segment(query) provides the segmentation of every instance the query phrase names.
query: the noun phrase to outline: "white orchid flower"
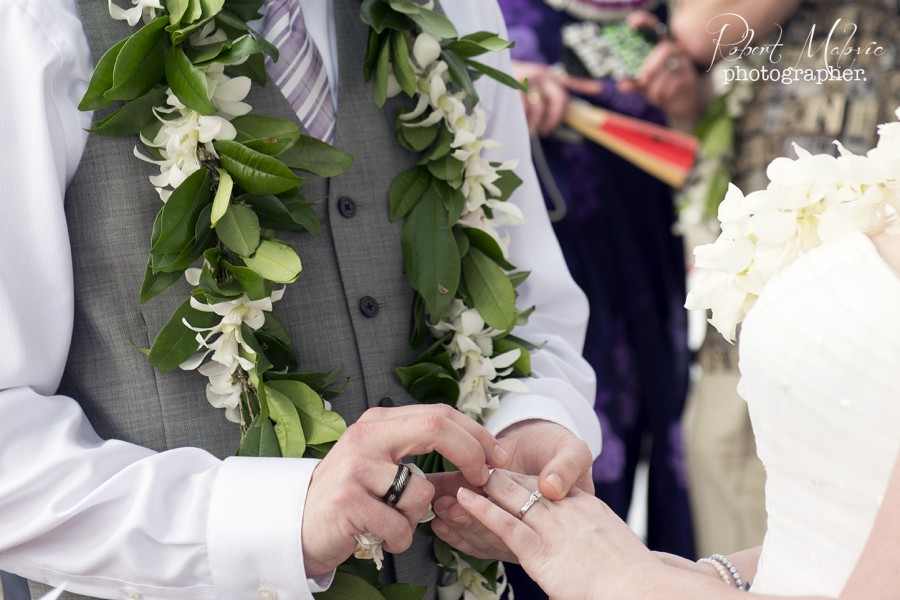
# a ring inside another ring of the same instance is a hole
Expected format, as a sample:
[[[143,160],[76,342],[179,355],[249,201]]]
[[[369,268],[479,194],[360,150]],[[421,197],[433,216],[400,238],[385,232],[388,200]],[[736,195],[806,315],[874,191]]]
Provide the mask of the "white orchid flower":
[[[183,324],[197,333],[196,339],[201,349],[179,367],[185,370],[196,369],[210,380],[206,389],[207,399],[213,407],[226,409],[226,418],[233,422],[240,422],[240,405],[242,390],[239,369],[249,373],[255,365],[251,358],[255,356],[255,350],[243,339],[242,326],[246,325],[255,331],[264,325],[266,312],[272,312],[274,302],[282,299],[284,288],[273,291],[270,296],[259,300],[251,300],[245,294],[238,298],[211,304],[204,303],[192,296],[190,302],[192,307],[200,311],[214,313],[222,317],[215,326],[206,328],[193,326],[184,319]],[[196,286],[199,282],[200,269],[188,269],[184,274],[189,283]],[[210,361],[203,364],[211,352]]]
[[[353,553],[355,558],[362,560],[373,560],[377,569],[381,569],[383,565],[384,555],[382,545],[384,540],[374,534],[368,532],[364,533],[358,533],[354,536],[357,542],[357,546]]]
[[[399,82],[393,72],[389,72],[387,79],[386,98],[393,98],[399,95],[403,91],[401,86]]]
[[[487,326],[476,309],[467,307],[460,299],[453,299],[450,304],[443,319],[429,328],[435,337],[441,337],[452,332],[452,336],[445,346],[450,353],[452,366],[461,371],[460,390],[456,408],[481,423],[492,412],[499,408],[499,394],[505,391],[527,393],[528,387],[518,379],[501,379],[512,371],[512,366],[521,354],[519,350],[510,351],[491,358],[494,351],[493,339],[505,332]]]
[[[242,76],[231,78],[224,74],[225,65],[220,63],[214,63],[207,68],[205,72],[210,100],[219,111],[219,116],[228,119],[247,114],[252,110],[251,106],[243,101],[250,91],[251,83],[250,77]]]
[[[429,33],[421,32],[416,38],[413,44],[413,49],[412,54],[416,64],[422,70],[426,69],[432,65],[440,57],[441,47],[439,40]]]
[[[159,175],[149,177],[152,183],[161,192],[170,187],[175,190],[188,176],[202,168],[197,151],[202,143],[203,149],[210,156],[217,156],[212,145],[213,140],[233,140],[236,136],[236,129],[229,121],[219,116],[204,116],[184,106],[170,90],[167,101],[171,108],[155,108],[154,112],[162,126],[152,141],[142,137],[143,143],[149,147],[157,148],[162,156],[162,160],[156,160],[144,155],[135,147],[135,157],[158,166],[160,170]],[[165,202],[168,195],[160,194]]]
[[[466,92],[451,93],[448,89],[446,80],[449,79],[448,66],[444,61],[436,61],[428,69],[426,73],[418,78],[418,98],[416,107],[411,111],[400,116],[400,120],[408,127],[427,127],[444,120],[450,131],[454,131],[453,124],[462,117],[466,116],[466,107],[463,101]],[[433,110],[427,117],[417,122],[412,121],[425,113],[430,106]]]
[[[512,365],[521,356],[521,351],[516,349],[489,359],[477,352],[468,352],[460,383],[460,391],[456,408],[481,424],[500,407],[500,392],[529,393],[529,389],[525,383],[518,379],[504,377],[512,372]]]
[[[449,125],[453,125],[462,117],[466,116],[466,107],[463,101],[465,94],[464,92],[451,93],[448,89],[444,74],[434,74],[429,81],[429,99],[432,106]]]
[[[212,361],[201,366],[197,371],[209,379],[206,389],[207,401],[215,408],[225,409],[225,416],[228,421],[240,424],[240,410],[241,398],[243,390],[240,383],[240,379],[234,367]]]
[[[879,136],[877,146],[868,152],[867,156],[881,168],[894,173],[898,172],[896,167],[900,161],[900,122],[894,122],[880,125],[878,130]],[[898,119],[900,119],[900,109],[898,109]]]
[[[219,111],[218,115],[202,115],[184,105],[170,88],[167,92],[167,108],[157,107],[153,111],[162,126],[152,141],[142,137],[143,143],[149,147],[158,148],[163,160],[156,160],[143,155],[135,148],[135,156],[158,166],[161,172],[150,179],[164,203],[173,189],[177,188],[187,177],[201,168],[199,153],[201,143],[204,152],[211,157],[218,157],[212,143],[216,140],[233,140],[238,133],[228,119],[249,113],[252,107],[242,101],[249,92],[251,83],[248,77],[229,77],[224,74],[224,64],[213,63],[205,71],[209,98]]]
[[[766,171],[768,179],[773,183],[788,187],[799,185],[807,185],[813,183],[833,183],[841,181],[841,174],[836,157],[824,154],[812,155],[795,143],[793,147],[798,156],[795,160],[783,157],[777,158],[770,163]]]
[[[471,565],[467,562],[455,551],[450,551],[453,558],[452,572],[445,575],[447,578],[438,589],[438,600],[498,600],[502,597],[508,586],[504,565],[500,561],[497,576],[496,591],[491,590],[491,584]]]
[[[192,296],[189,303],[194,309],[204,312],[212,312],[222,317],[213,328],[198,328],[184,323],[199,334],[206,333],[205,337],[198,335],[198,341],[209,351],[214,351],[213,360],[225,364],[230,364],[234,360],[242,361],[238,353],[242,348],[246,353],[253,354],[252,348],[241,337],[241,327],[245,324],[253,330],[259,329],[265,323],[265,312],[272,312],[273,303],[282,297],[284,289],[274,290],[272,296],[257,300],[251,300],[244,294],[237,299],[224,301],[213,304],[206,304]],[[210,339],[218,334],[222,335],[211,343]],[[252,367],[252,363],[244,363],[245,368]]]
[[[124,9],[115,4],[113,0],[109,0],[108,5],[109,12],[111,17],[116,20],[125,20],[129,26],[135,26],[142,16],[146,14],[147,18],[151,20],[156,17],[156,10],[161,10],[165,7],[161,6],[160,0],[132,0],[133,7],[128,9]]]
[[[460,299],[453,299],[448,307],[444,317],[441,321],[430,328],[435,337],[440,338],[450,332],[455,333],[446,347],[451,352],[451,362],[455,368],[459,369],[464,366],[467,353],[473,351],[488,356],[493,355],[493,344],[492,339],[504,332],[486,326],[483,319],[476,309],[467,307]]]

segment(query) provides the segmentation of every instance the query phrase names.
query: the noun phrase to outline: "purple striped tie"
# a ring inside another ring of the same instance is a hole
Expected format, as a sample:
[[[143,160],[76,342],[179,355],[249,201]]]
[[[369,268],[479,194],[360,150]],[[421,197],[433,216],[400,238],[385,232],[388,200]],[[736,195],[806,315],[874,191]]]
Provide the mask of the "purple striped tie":
[[[310,136],[330,142],[334,133],[335,112],[328,77],[320,54],[307,30],[298,0],[274,0],[269,7],[263,23],[262,35],[279,49],[279,59],[276,63],[266,56],[266,71],[293,108]]]

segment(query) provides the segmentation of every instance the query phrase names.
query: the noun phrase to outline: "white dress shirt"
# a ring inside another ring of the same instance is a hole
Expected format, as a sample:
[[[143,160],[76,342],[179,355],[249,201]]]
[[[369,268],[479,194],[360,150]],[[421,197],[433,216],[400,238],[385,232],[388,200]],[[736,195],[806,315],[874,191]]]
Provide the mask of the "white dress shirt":
[[[109,598],[246,599],[255,597],[308,598],[320,588],[305,577],[300,539],[303,505],[316,460],[231,458],[221,461],[199,448],[182,448],[160,453],[118,440],[100,440],[74,399],[54,395],[64,370],[73,324],[73,281],[64,205],[65,191],[83,153],[89,116],[76,109],[91,73],[87,44],[73,0],[4,0],[0,5],[0,77],[7,89],[0,96],[0,568],[84,594]],[[513,230],[511,263],[533,274],[520,289],[519,306],[537,305],[528,325],[517,330],[519,336],[547,346],[532,354],[531,394],[507,394],[487,426],[493,433],[524,419],[541,418],[562,424],[587,441],[594,455],[600,452],[600,429],[593,411],[594,375],[580,355],[587,315],[587,300],[571,279],[547,218],[530,158],[528,137],[518,93],[481,78],[478,89],[491,122],[486,135],[503,143],[491,159],[519,158],[523,185],[514,197],[529,223]],[[309,0],[303,5],[308,27],[323,56],[335,93],[338,68],[330,1]],[[463,34],[482,29],[506,32],[497,6],[483,0],[451,0],[443,8]],[[510,71],[508,52],[484,57],[493,66]],[[135,295],[123,293],[123,303]],[[252,509],[264,501],[264,510]]]

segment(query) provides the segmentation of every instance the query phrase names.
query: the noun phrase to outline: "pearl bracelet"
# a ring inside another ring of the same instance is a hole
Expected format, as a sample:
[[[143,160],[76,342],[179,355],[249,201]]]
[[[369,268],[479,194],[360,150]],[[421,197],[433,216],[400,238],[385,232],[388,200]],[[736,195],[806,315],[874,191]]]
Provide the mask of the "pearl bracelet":
[[[711,566],[716,570],[723,582],[742,591],[748,591],[750,587],[749,583],[745,584],[738,570],[728,558],[721,554],[714,554],[708,557],[697,560],[698,564],[705,564]]]
[[[710,558],[702,558],[697,561],[698,564],[704,564],[713,567],[718,573],[723,582],[729,586],[733,586],[732,579],[727,569],[719,562]]]

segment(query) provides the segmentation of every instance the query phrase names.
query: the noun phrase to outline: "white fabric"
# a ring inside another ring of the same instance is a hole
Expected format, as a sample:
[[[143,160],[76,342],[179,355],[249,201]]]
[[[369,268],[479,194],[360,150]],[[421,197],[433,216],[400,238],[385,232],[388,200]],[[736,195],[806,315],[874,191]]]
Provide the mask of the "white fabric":
[[[870,533],[900,447],[900,379],[896,376],[900,357],[900,278],[880,257],[868,236],[855,232],[811,251],[770,282],[747,318],[742,330],[739,392],[747,400],[757,440],[757,449],[767,471],[766,499],[768,526],[758,572],[751,590],[761,594],[839,596]]]
[[[140,594],[146,599],[247,599],[270,590],[282,598],[309,598],[319,587],[305,579],[299,537],[306,490],[316,461],[280,459],[262,462],[236,458],[219,461],[202,450],[190,448],[158,453],[128,443],[99,440],[74,400],[53,395],[63,372],[72,329],[73,287],[63,197],[83,151],[88,117],[76,109],[90,74],[87,45],[72,0],[5,0],[0,3],[0,78],[9,88],[0,97],[0,439],[0,568],[76,592],[105,597]],[[513,231],[513,263],[533,273],[522,291],[520,306],[538,305],[530,323],[519,335],[548,346],[533,355],[533,370],[545,379],[529,382],[534,393],[506,399],[491,424],[492,430],[529,418],[544,417],[572,428],[598,453],[601,435],[593,409],[594,375],[580,355],[587,313],[587,301],[571,280],[547,219],[529,158],[524,118],[517,93],[482,81],[479,90],[493,123],[487,134],[504,144],[497,157],[523,159],[519,173],[526,182],[516,197],[530,223]],[[451,0],[444,9],[464,33],[480,29],[504,31],[498,7],[482,0]],[[320,46],[333,86],[337,81],[333,25],[329,21],[330,3],[315,1],[303,5],[312,37]],[[270,502],[267,519],[251,519],[247,495],[252,492]],[[507,54],[486,60],[509,70]]]

